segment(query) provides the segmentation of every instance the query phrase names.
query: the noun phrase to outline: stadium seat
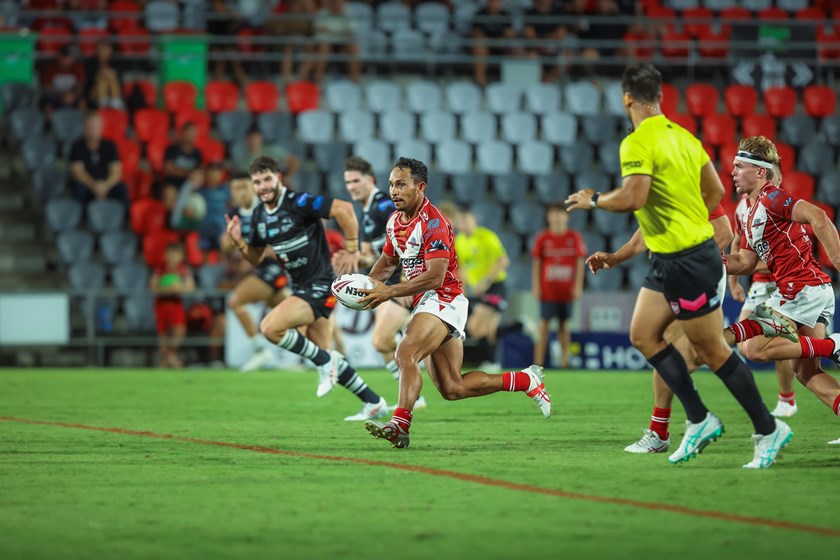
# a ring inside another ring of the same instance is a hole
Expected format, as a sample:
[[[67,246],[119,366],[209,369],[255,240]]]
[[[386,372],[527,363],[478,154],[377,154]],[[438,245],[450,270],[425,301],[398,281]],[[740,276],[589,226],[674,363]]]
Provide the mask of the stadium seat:
[[[521,200],[510,207],[510,214],[511,224],[515,232],[521,235],[530,235],[544,228],[544,219],[535,219],[544,215],[545,210],[543,206],[535,201],[525,200]]]
[[[144,5],[145,28],[154,33],[164,33],[171,32],[179,28],[180,24],[180,7],[176,4],[172,3],[167,0],[150,0]]]
[[[117,49],[120,54],[128,56],[148,56],[151,49],[151,39],[149,31],[141,27],[135,27],[123,30],[118,32],[117,37]]]
[[[365,159],[370,162],[374,170],[380,174],[386,171],[390,171],[390,167],[392,163],[389,145],[383,141],[370,138],[357,142],[354,147],[354,154]]]
[[[152,297],[148,296],[137,296],[135,297],[127,297],[123,304],[123,308],[128,328],[133,332],[153,332],[156,327],[156,323],[154,309],[154,301]]]
[[[408,62],[419,63],[425,61],[427,54],[427,43],[425,35],[421,32],[413,29],[404,29],[399,34],[391,35],[390,40],[390,48],[393,59],[399,62]]]
[[[350,1],[345,4],[344,9],[345,16],[353,22],[356,35],[362,35],[372,30],[374,26],[374,14],[372,6],[363,1]]]
[[[696,39],[706,35],[710,31],[713,14],[710,9],[703,7],[699,7],[695,1],[695,6],[681,9],[681,15],[683,22],[683,29],[689,36]],[[672,1],[671,8],[680,9],[675,6]]]
[[[794,89],[785,85],[784,87],[773,87],[764,91],[764,98],[765,108],[768,114],[777,118],[792,116],[796,110],[796,93]]]
[[[94,245],[94,235],[85,230],[70,229],[60,232],[56,240],[59,258],[64,265],[69,265],[78,262],[89,261],[92,257]]]
[[[820,129],[821,133],[830,144],[835,147],[840,146],[840,115],[832,115],[822,119]]]
[[[535,190],[539,201],[543,204],[549,204],[564,200],[571,192],[569,176],[564,172],[560,170],[556,170],[547,174],[535,175],[534,180]]]
[[[816,37],[818,58],[820,61],[840,58],[840,35],[835,28],[827,28],[824,26],[816,26]]]
[[[626,233],[629,228],[627,222],[627,214],[618,214],[618,215],[602,212],[593,212],[592,218],[595,230],[605,236],[609,236]],[[604,189],[609,190],[610,184],[610,180],[607,176],[595,174],[592,177],[582,176],[578,178],[578,188],[591,188],[595,189],[599,192],[603,192]],[[612,250],[617,250],[619,246],[614,246]],[[592,185],[587,187],[582,187],[582,185]]]
[[[726,58],[729,53],[729,49],[730,33],[727,25],[721,31],[717,31],[711,28],[704,28],[700,30],[700,34],[697,39],[697,46],[701,57],[706,58]]]
[[[724,92],[724,99],[727,111],[731,116],[741,118],[755,113],[758,102],[758,94],[755,87],[737,84],[727,86]]]
[[[195,108],[198,92],[194,83],[183,81],[171,81],[164,84],[163,91],[164,108],[171,113],[176,113],[183,110]]]
[[[252,126],[252,116],[248,111],[229,110],[217,113],[215,120],[215,130],[220,140],[227,143],[231,143],[245,138]]]
[[[108,9],[111,13],[116,14],[111,16],[109,23],[110,28],[117,32],[143,26],[140,17],[140,6],[135,0],[115,0],[109,3]]]
[[[133,260],[136,253],[137,243],[137,238],[130,232],[121,230],[119,231],[107,231],[100,235],[99,240],[99,246],[102,257],[105,263],[112,265],[117,263],[130,262]]]
[[[732,141],[736,136],[736,124],[733,118],[728,115],[722,115],[718,114],[708,116],[703,119],[702,135],[704,144],[717,147]]]
[[[239,102],[239,87],[233,82],[224,80],[212,81],[207,84],[205,90],[206,109],[212,113],[216,113],[230,111],[237,111]]]
[[[129,197],[132,202],[137,200],[151,197],[153,188],[154,176],[151,172],[143,169],[137,169],[133,176],[128,178],[123,179],[127,184],[129,193]]]
[[[406,96],[407,106],[410,111],[421,114],[433,111],[437,111],[441,109],[443,93],[441,88],[437,83],[426,80],[415,80],[406,85]]]
[[[38,110],[25,108],[20,108],[8,115],[8,123],[12,138],[16,141],[21,141],[30,136],[39,134],[43,131],[44,125],[44,117],[42,112]]]
[[[558,146],[573,146],[578,140],[577,127],[577,120],[575,116],[567,112],[557,112],[543,115],[541,121],[541,127],[543,139],[552,144]]]
[[[400,87],[395,83],[391,81],[381,80],[377,80],[368,84],[365,90],[365,97],[367,106],[369,110],[377,114],[392,110],[399,109],[401,96]]]
[[[363,61],[369,59],[380,59],[389,53],[389,42],[388,37],[385,33],[378,30],[372,30],[362,35],[357,36],[357,41],[360,57]]]
[[[147,233],[165,228],[167,211],[160,200],[149,198],[133,201],[129,209],[131,230],[135,233],[141,236],[146,235]]]
[[[700,83],[688,86],[685,91],[685,97],[688,113],[697,118],[701,118],[716,114],[719,95],[717,88],[714,85]]]
[[[783,188],[789,192],[807,201],[814,201],[814,179],[809,174],[798,172],[786,172],[783,177]]]
[[[402,138],[412,138],[416,136],[417,128],[414,114],[406,110],[390,110],[381,114],[379,120],[380,125],[379,130],[379,134],[382,139],[391,143],[396,143]]]
[[[536,115],[542,115],[559,111],[561,100],[561,89],[555,84],[538,83],[528,86],[524,93],[525,103],[526,110]]]
[[[106,273],[105,268],[102,264],[88,261],[77,261],[69,268],[68,277],[71,289],[75,292],[80,293],[101,291],[104,286]]]
[[[593,292],[616,292],[622,289],[623,276],[620,269],[614,270],[603,270],[596,274],[586,274],[585,290]]]
[[[91,201],[88,205],[87,212],[89,224],[92,231],[99,233],[121,229],[124,222],[126,210],[122,202],[108,199]]]
[[[375,119],[372,113],[365,111],[352,111],[338,114],[338,131],[340,139],[346,142],[356,142],[374,137]]]
[[[488,175],[480,172],[470,171],[450,174],[450,179],[454,196],[457,203],[462,204],[472,204],[476,200],[481,200],[487,198],[488,184]]]
[[[777,141],[775,144],[778,153],[781,159],[781,168],[786,175],[789,172],[794,171],[797,159],[795,151],[792,146]]]
[[[436,151],[438,170],[444,173],[451,174],[465,173],[472,170],[472,150],[469,144],[461,140],[447,139],[438,143]]]
[[[569,174],[578,174],[591,169],[594,158],[594,154],[592,146],[587,143],[580,142],[570,146],[565,146],[560,148],[560,160],[563,167]]]
[[[183,241],[185,253],[185,260],[188,266],[195,268],[199,268],[204,264],[205,258],[205,254],[200,245],[200,235],[198,231],[193,231],[186,234]]]
[[[179,234],[173,231],[166,229],[158,229],[147,233],[143,238],[142,243],[143,256],[147,264],[153,269],[162,268],[165,264],[165,252],[166,248],[169,244],[179,242],[180,238]]]
[[[798,170],[818,178],[824,174],[834,169],[834,149],[819,140],[815,139],[809,143],[802,146],[799,151],[798,164]],[[787,178],[785,175],[784,180],[785,186],[787,183]],[[836,187],[840,190],[840,184]]]
[[[288,84],[285,90],[288,108],[292,114],[298,114],[304,111],[318,109],[320,105],[320,90],[318,86],[312,82],[304,81],[299,81]]]
[[[245,89],[246,104],[249,111],[253,113],[266,113],[276,111],[278,106],[279,95],[279,91],[277,87],[273,82],[265,81],[255,81],[248,84]]]
[[[477,166],[479,171],[490,174],[500,174],[509,173],[513,167],[513,150],[510,144],[506,142],[497,140],[486,140],[478,144],[476,149],[477,159]]]
[[[146,143],[156,138],[167,137],[169,130],[169,117],[167,113],[161,110],[152,108],[144,108],[136,111],[133,116],[133,122],[135,134],[139,141]]]
[[[554,149],[548,143],[534,140],[530,140],[519,144],[516,149],[518,168],[521,172],[533,175],[545,175],[551,173],[554,167]]]
[[[131,96],[133,91],[138,87],[147,108],[151,108],[155,107],[157,102],[157,89],[155,85],[148,80],[138,80],[127,82],[123,85],[123,98],[128,100]]]
[[[506,113],[501,116],[501,124],[502,138],[513,144],[518,144],[535,139],[537,134],[537,123],[536,118],[531,112],[515,111],[514,112]]]
[[[800,4],[803,7],[791,10],[787,8],[782,8],[790,12],[794,12],[794,18],[799,21],[803,21],[822,22],[826,20],[826,13],[822,8],[815,6],[808,6],[807,0]]]
[[[111,277],[116,291],[121,295],[129,295],[147,291],[149,282],[150,270],[145,264],[126,259],[117,262],[111,270]]]
[[[803,93],[803,99],[805,111],[809,116],[818,118],[827,117],[834,114],[836,106],[836,94],[833,89],[827,86],[819,85],[811,85],[806,87]]]
[[[777,123],[777,120],[767,115],[750,114],[742,118],[742,137],[759,136],[764,136],[771,140],[775,140]]]
[[[737,140],[733,138],[719,147],[718,157],[721,172],[725,175],[725,180],[721,179],[725,187],[726,186],[731,183],[731,175],[734,164],[734,158],[738,150],[738,144]]]
[[[837,187],[840,185],[840,171],[835,170],[831,170],[821,176],[819,180],[817,192],[817,199],[832,206],[840,206],[840,188]]]
[[[318,170],[327,173],[335,172],[336,162],[342,162],[349,157],[349,144],[339,141],[329,141],[331,142],[320,143],[312,145],[312,157]]]
[[[411,12],[407,5],[395,3],[384,3],[377,6],[376,13],[377,27],[383,31],[392,35],[407,29],[411,29]]]
[[[23,142],[21,148],[21,156],[25,165],[30,171],[50,166],[56,160],[56,145],[52,138],[39,134],[27,137]]]
[[[39,54],[51,57],[58,55],[60,50],[73,44],[73,34],[71,30],[65,27],[45,27],[40,30],[37,42],[37,50]]]
[[[811,141],[816,135],[816,126],[812,118],[801,114],[797,114],[781,119],[781,128],[780,139],[786,143],[796,147],[800,147]]]
[[[498,203],[488,200],[479,199],[470,206],[476,218],[478,224],[494,231],[498,231],[502,226],[504,215],[504,210]]]
[[[613,140],[600,144],[598,147],[598,156],[603,171],[613,175],[621,175],[620,150],[620,144],[618,140]]]
[[[483,111],[474,111],[461,115],[461,137],[468,142],[474,144],[497,137],[497,131],[496,118],[493,114]]]
[[[422,138],[432,143],[439,143],[446,140],[453,139],[455,135],[456,122],[453,114],[447,111],[433,111],[420,114],[420,130]]]
[[[585,140],[590,143],[597,146],[603,143],[615,140],[617,135],[617,124],[616,119],[613,115],[604,114],[580,117]]]
[[[332,141],[334,137],[334,127],[333,116],[330,112],[323,110],[312,110],[301,113],[298,117],[298,132],[301,141],[309,143],[322,143]]]
[[[641,62],[646,62],[651,60],[655,53],[655,46],[658,42],[651,33],[645,29],[638,29],[625,33],[622,37],[625,47],[628,52],[632,57]]]
[[[410,138],[397,141],[394,148],[394,158],[405,157],[416,159],[430,165],[432,158],[432,151],[431,146],[428,142],[414,138]]]
[[[226,151],[224,143],[209,136],[200,136],[196,142],[196,146],[202,154],[202,159],[205,166],[214,163],[222,163],[226,158]]]
[[[664,57],[669,58],[684,59],[689,56],[689,50],[692,43],[691,37],[686,33],[674,31],[668,31],[663,34],[661,44],[661,51]]]
[[[42,204],[49,200],[56,199],[62,195],[66,188],[67,171],[64,165],[54,164],[45,167],[32,170],[32,187],[35,203]]]
[[[505,204],[509,204],[522,197],[526,191],[528,182],[528,177],[523,173],[516,171],[512,171],[505,173],[493,174],[490,178],[493,192],[494,192],[498,201]]]
[[[32,107],[36,96],[33,87],[28,84],[17,82],[8,82],[0,85],[0,100],[2,100],[2,106],[5,114],[15,113],[19,110],[27,110]]]
[[[450,22],[449,10],[445,5],[437,3],[422,3],[415,7],[414,16],[417,28],[424,33],[431,36],[441,36],[449,32]]]
[[[74,109],[59,109],[54,111],[50,119],[54,139],[63,144],[69,150],[69,144],[82,136],[84,125],[84,117],[81,111]]]
[[[511,261],[517,261],[524,255],[522,237],[513,231],[503,231],[495,230],[507,255]]]
[[[21,12],[21,2],[18,0],[2,0],[0,3],[0,18],[2,18],[5,27],[10,28],[18,28]]]
[[[685,129],[692,134],[696,135],[698,130],[697,123],[696,119],[692,116],[687,114],[682,114],[679,113],[668,116],[671,121]]]
[[[447,107],[450,111],[459,115],[465,113],[481,109],[482,97],[482,92],[474,82],[460,81],[448,83],[445,92]]]
[[[661,88],[662,94],[662,100],[660,104],[660,107],[663,113],[670,119],[672,115],[677,115],[680,97],[679,90],[674,86],[670,84],[662,84]],[[622,98],[624,96],[620,95],[618,97],[618,102],[621,106],[621,112],[615,112],[616,116],[624,117],[625,115]],[[619,85],[619,94],[623,93],[620,89],[620,82]]]
[[[280,143],[285,145],[291,138],[293,133],[293,117],[290,113],[270,112],[257,114],[257,128],[262,134],[266,144],[273,143]]]
[[[574,176],[575,190],[592,189],[598,192],[608,192],[612,187],[612,181],[608,175],[598,171],[584,171]],[[607,214],[613,222],[620,221],[620,218],[615,215]],[[615,231],[611,230],[609,231],[604,231],[601,233],[612,233]]]
[[[155,174],[162,174],[165,162],[165,152],[170,142],[168,138],[164,136],[158,136],[151,139],[145,146],[145,155],[151,169]]]
[[[567,84],[565,88],[564,95],[569,112],[576,116],[587,115],[598,115],[601,111],[601,101],[602,95],[600,90],[593,84],[589,82],[580,81]]]
[[[623,231],[619,231],[612,235],[608,236],[609,244],[611,248],[610,250],[614,252],[618,251],[622,247],[630,241],[634,234],[637,226],[636,225],[631,229],[626,221],[622,221],[625,228]],[[633,259],[625,261],[619,265],[620,268],[629,269],[633,266]],[[595,219],[595,215],[593,212],[593,219]]]
[[[120,109],[104,108],[99,108],[98,112],[102,120],[103,124],[102,136],[107,139],[115,141],[125,138],[128,125],[128,112]]]
[[[497,115],[518,111],[521,106],[521,91],[508,84],[501,82],[496,82],[489,85],[485,88],[485,97],[488,110]]]
[[[325,93],[325,98],[326,108],[335,113],[339,113],[358,110],[361,105],[361,91],[358,85],[351,81],[347,80],[338,80],[330,83],[326,88]]]
[[[78,34],[79,41],[78,42],[80,54],[86,57],[93,57],[96,53],[97,44],[101,42],[107,42],[109,35],[108,31],[104,29],[87,28],[85,29],[81,29]]]
[[[741,4],[744,8],[753,12],[758,12],[770,8],[773,4],[773,0],[742,0]]]
[[[649,265],[645,260],[636,258],[626,262],[630,263],[628,273],[628,280],[629,286],[632,291],[637,292],[642,288],[649,273],[650,269]]]
[[[183,126],[189,123],[195,125],[198,129],[198,137],[210,136],[211,124],[211,118],[209,114],[203,110],[195,108],[184,108],[174,114],[175,129],[179,134]]]

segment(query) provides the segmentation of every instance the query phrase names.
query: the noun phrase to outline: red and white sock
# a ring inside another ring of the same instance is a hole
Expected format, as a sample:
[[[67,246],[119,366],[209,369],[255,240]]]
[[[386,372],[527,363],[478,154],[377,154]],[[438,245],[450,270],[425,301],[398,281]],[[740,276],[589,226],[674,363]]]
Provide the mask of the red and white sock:
[[[523,392],[528,390],[531,378],[525,373],[521,371],[515,371],[517,372],[510,371],[502,374],[503,384],[503,390],[510,392]]]
[[[778,401],[786,403],[791,406],[795,406],[794,392],[792,391],[789,393],[784,393],[780,391],[778,395]]]
[[[408,409],[397,407],[394,411],[394,413],[390,422],[396,426],[402,433],[409,433],[410,428],[413,417],[413,413]]]
[[[653,413],[651,419],[650,426],[650,430],[654,432],[663,440],[667,440],[669,434],[668,429],[670,421],[671,412],[671,408],[664,408],[654,407]]]
[[[834,343],[831,339],[824,339],[806,336],[800,336],[799,340],[802,352],[801,357],[808,358],[817,356],[822,357],[830,357],[835,350]]]
[[[739,343],[749,339],[753,338],[762,334],[761,326],[754,320],[746,319],[732,324],[727,328],[735,334],[736,343]]]
[[[834,412],[837,416],[840,416],[840,395],[838,395],[835,400],[832,408]]]

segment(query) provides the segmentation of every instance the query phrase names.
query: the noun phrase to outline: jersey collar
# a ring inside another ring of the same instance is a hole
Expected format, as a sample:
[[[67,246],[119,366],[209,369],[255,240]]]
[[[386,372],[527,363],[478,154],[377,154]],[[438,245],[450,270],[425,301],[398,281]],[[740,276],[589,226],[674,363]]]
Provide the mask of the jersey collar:
[[[287,192],[287,188],[281,185],[281,192],[276,206],[270,211],[267,206],[263,205],[265,208],[266,213],[274,215],[280,208],[284,200],[285,196]]]
[[[415,216],[406,223],[401,222],[401,212],[397,217],[397,223],[402,226],[406,226],[411,225],[414,221],[418,219],[425,210],[430,203],[428,198],[424,198],[424,201],[419,210],[416,216]]]
[[[373,202],[376,197],[377,193],[382,192],[377,189],[376,188],[371,191],[371,193],[368,198],[363,207],[363,211],[368,213]]]

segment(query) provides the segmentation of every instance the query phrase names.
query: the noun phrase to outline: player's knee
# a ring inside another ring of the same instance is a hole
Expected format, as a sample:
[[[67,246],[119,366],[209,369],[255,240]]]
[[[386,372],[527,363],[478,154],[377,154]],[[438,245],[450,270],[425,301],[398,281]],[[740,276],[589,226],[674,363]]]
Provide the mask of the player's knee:
[[[380,353],[388,353],[394,351],[396,348],[396,341],[393,333],[385,333],[378,330],[374,330],[371,341],[375,350]]]
[[[465,396],[462,386],[450,384],[439,389],[441,396],[446,400],[451,401],[460,400],[466,397]]]
[[[742,346],[742,352],[745,358],[752,361],[759,362],[764,362],[769,361],[765,347],[760,347],[754,344],[751,344],[749,340],[747,343]]]
[[[275,344],[280,341],[285,332],[285,331],[278,328],[272,324],[268,317],[264,317],[260,324],[260,332],[265,338]]]
[[[646,333],[640,332],[635,332],[631,329],[630,336],[630,341],[633,346],[646,356],[650,355],[654,353],[652,349],[655,345],[653,340]]]
[[[409,343],[407,345],[404,340],[398,347],[395,353],[395,359],[401,371],[412,364],[417,364],[420,357],[415,347]]]

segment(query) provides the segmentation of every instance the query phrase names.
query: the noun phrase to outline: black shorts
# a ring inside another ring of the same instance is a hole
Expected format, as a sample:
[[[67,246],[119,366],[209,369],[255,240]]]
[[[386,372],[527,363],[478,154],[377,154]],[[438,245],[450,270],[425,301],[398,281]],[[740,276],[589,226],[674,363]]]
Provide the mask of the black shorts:
[[[255,275],[271,287],[276,291],[280,291],[289,284],[288,278],[282,266],[273,261],[265,262],[266,261],[257,266],[254,272]]]
[[[294,287],[292,295],[300,298],[304,300],[309,304],[313,311],[315,319],[322,318],[329,318],[337,302],[336,298],[331,294],[331,286],[332,280],[328,279],[324,280],[316,280]]]
[[[562,323],[568,320],[571,316],[571,302],[560,302],[540,301],[540,318],[547,321],[556,318]]]
[[[719,293],[723,271],[722,258],[714,239],[710,239],[700,244],[680,252],[663,254],[664,253],[652,253],[650,270],[644,282],[643,287],[663,293],[677,319],[688,319],[705,315],[717,309],[722,303],[723,293]]]
[[[499,313],[504,312],[507,306],[506,295],[506,290],[504,282],[497,282],[490,285],[486,292],[479,297],[469,298],[470,305],[470,309],[473,309],[475,305],[482,304],[489,306]]]

